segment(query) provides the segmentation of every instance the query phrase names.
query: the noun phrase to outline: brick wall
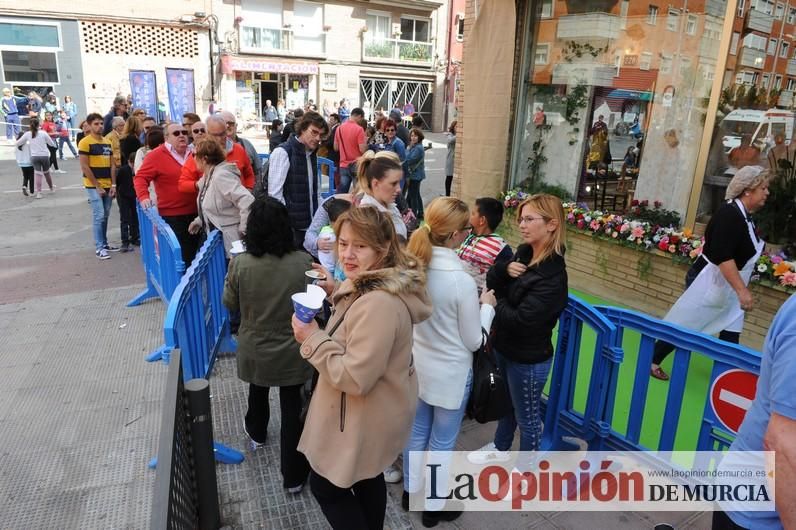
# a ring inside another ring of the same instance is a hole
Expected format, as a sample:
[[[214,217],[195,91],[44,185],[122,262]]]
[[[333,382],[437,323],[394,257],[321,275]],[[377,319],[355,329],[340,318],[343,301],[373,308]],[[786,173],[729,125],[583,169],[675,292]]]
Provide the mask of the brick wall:
[[[573,229],[568,229],[566,260],[570,287],[578,290],[660,318],[666,313],[683,291],[687,266],[674,263],[670,256],[657,252],[652,253],[642,252],[608,241],[597,239]],[[742,344],[761,351],[769,326],[779,308],[789,296],[784,291],[753,283],[751,290],[757,303],[755,309],[747,314],[741,340]],[[515,249],[520,240],[515,222],[507,216],[500,230]]]

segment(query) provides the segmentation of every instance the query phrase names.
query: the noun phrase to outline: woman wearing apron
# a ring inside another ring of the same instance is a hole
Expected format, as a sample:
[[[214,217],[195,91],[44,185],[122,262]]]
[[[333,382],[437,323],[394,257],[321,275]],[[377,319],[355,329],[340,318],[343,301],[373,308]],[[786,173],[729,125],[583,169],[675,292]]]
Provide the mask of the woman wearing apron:
[[[743,326],[744,312],[753,309],[753,298],[747,286],[764,246],[764,241],[758,237],[750,215],[763,206],[769,194],[768,187],[769,173],[760,166],[746,166],[739,170],[728,185],[725,198],[728,202],[719,208],[706,228],[703,252],[686,274],[686,289],[667,314],[663,320],[708,334],[719,334],[719,338],[729,342],[738,343]],[[650,376],[667,381],[669,377],[659,366],[670,352],[674,350],[674,346],[664,341],[657,341],[655,347]]]

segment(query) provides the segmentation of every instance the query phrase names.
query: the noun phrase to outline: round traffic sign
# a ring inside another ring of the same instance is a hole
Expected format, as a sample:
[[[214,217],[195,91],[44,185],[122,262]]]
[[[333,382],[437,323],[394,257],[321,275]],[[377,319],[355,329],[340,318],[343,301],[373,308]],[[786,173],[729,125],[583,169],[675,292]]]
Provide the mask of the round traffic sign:
[[[754,398],[758,379],[758,375],[739,369],[731,369],[720,374],[712,384],[710,394],[710,401],[714,413],[721,423],[732,432],[736,434]]]

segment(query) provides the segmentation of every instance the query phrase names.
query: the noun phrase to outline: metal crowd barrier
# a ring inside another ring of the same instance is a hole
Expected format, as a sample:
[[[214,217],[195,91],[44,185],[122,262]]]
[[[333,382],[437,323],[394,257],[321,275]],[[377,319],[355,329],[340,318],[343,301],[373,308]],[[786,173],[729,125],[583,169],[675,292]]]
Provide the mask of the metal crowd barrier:
[[[168,304],[185,270],[185,265],[182,259],[181,248],[176,236],[170,227],[159,215],[155,207],[145,209],[136,201],[140,229],[141,251],[141,256],[146,278],[146,289],[126,304],[130,307],[135,306],[150,298],[159,297]]]
[[[729,447],[754,396],[762,358],[759,352],[653,318],[635,311],[605,306],[594,307],[571,295],[569,303],[559,320],[558,341],[549,389],[544,405],[543,450],[566,450],[574,447],[565,437],[581,438],[593,451],[720,451]],[[675,346],[671,376],[665,393],[651,395],[663,410],[659,436],[651,443],[659,412],[648,404],[650,373],[654,345],[660,339]],[[640,349],[634,365],[629,365],[623,347],[626,330],[640,334]],[[699,425],[681,423],[683,407],[699,407]],[[686,402],[689,368],[696,357],[699,365],[691,375],[707,384],[706,395],[701,393],[701,381],[695,381]],[[629,391],[630,395],[621,407],[617,405],[617,394]],[[589,340],[584,340],[584,332],[594,336],[593,358]],[[683,429],[698,429],[698,435],[693,431],[683,433]],[[648,430],[642,443],[643,426]],[[693,396],[694,386],[700,394]]]
[[[215,463],[213,455],[213,435],[209,385],[205,379],[191,380],[183,384],[183,376],[180,351],[176,350],[171,354],[175,362],[170,365],[168,372],[158,448],[160,463],[156,473],[150,522],[150,528],[169,529],[216,529],[220,527],[220,512]]]
[[[319,184],[321,187],[321,197],[325,199],[334,194],[335,192],[335,175],[337,171],[337,168],[332,160],[322,157],[318,157],[318,162],[316,174],[319,176]],[[323,179],[320,177],[323,176],[322,166],[328,166],[328,187],[326,187],[324,192]],[[264,162],[268,160],[271,154],[258,154],[259,158]]]
[[[227,266],[222,234],[217,230],[212,230],[174,292],[167,309],[164,324],[165,344],[147,357],[147,361],[162,360],[168,364],[175,349],[180,348],[183,374],[186,381],[194,379],[209,379],[214,363],[219,352],[234,353],[237,349],[237,344],[230,332],[229,314],[222,302],[222,298]],[[217,460],[226,463],[239,463],[243,461],[243,454],[215,442],[214,447]]]

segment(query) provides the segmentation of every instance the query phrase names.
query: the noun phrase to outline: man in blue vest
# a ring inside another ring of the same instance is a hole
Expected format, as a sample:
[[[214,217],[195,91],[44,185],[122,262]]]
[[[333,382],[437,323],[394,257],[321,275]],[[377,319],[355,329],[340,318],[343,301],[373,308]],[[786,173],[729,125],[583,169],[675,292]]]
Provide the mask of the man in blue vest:
[[[310,111],[304,114],[295,126],[294,133],[271,153],[269,160],[268,181],[268,194],[284,203],[287,207],[293,231],[296,249],[302,249],[305,234],[319,205],[320,190],[319,181],[316,174],[317,168],[317,151],[322,137],[328,133],[328,125],[318,112]]]

